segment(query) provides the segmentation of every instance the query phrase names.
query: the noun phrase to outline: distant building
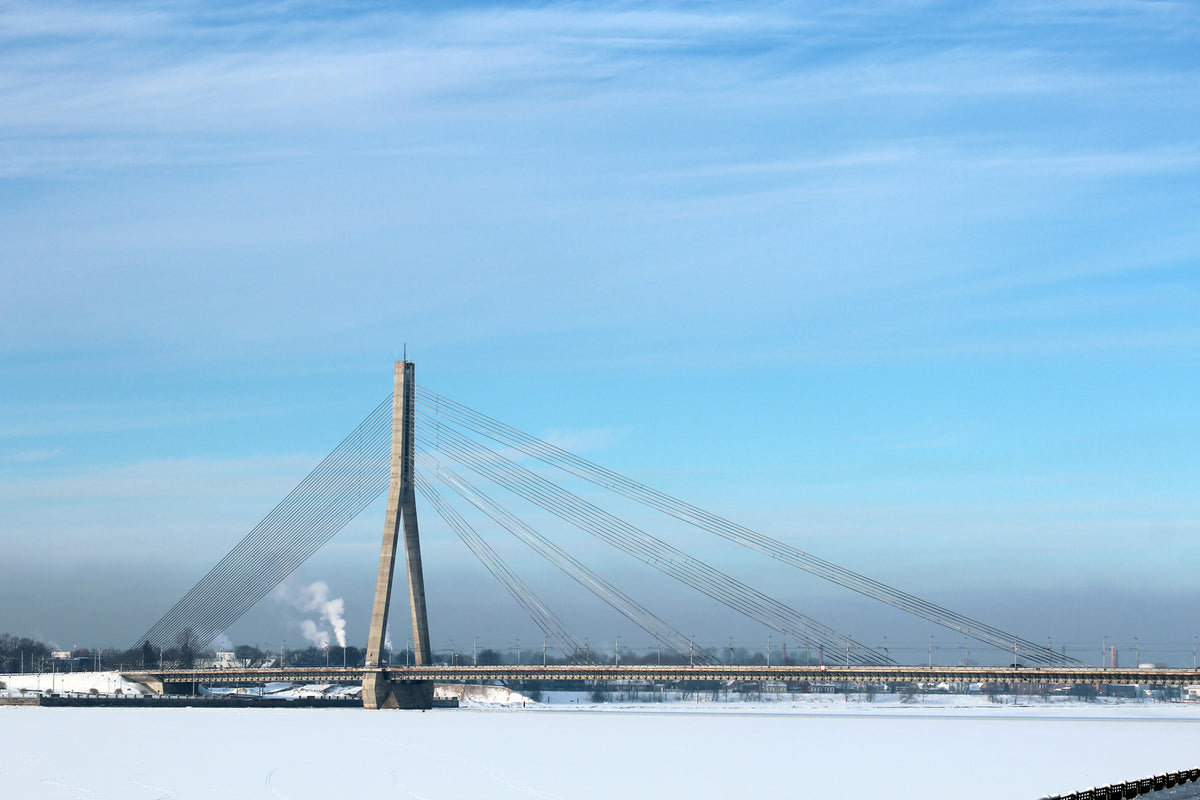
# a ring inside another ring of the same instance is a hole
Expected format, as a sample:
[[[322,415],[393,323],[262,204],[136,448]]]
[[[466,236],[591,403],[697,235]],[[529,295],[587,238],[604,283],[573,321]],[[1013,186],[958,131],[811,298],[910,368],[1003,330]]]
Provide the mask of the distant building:
[[[60,672],[65,672],[86,671],[94,667],[94,663],[92,657],[87,655],[73,656],[72,651],[51,651],[51,659],[53,668]]]
[[[197,666],[201,668],[233,668],[250,666],[247,660],[238,659],[233,651],[217,651],[214,657],[210,659],[197,660]]]

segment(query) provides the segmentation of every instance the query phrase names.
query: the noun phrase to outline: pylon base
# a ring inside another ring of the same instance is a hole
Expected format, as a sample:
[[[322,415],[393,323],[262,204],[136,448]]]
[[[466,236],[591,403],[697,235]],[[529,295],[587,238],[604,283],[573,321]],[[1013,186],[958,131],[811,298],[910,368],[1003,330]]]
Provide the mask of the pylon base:
[[[375,709],[428,710],[433,708],[434,683],[430,681],[390,681],[383,670],[368,672],[364,677],[362,698],[364,709]]]

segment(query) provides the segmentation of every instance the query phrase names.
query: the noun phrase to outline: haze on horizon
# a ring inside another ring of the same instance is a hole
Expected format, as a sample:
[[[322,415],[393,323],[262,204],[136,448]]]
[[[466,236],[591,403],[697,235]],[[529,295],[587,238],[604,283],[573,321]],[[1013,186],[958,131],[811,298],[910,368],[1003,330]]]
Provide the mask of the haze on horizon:
[[[1091,654],[1106,636],[1128,652],[1136,635],[1151,659],[1188,663],[1198,620],[1200,265],[1200,11],[1188,4],[1127,2],[862,4],[554,3],[371,4],[335,9],[301,3],[16,3],[0,6],[0,543],[0,630],[78,645],[128,645],[295,485],[390,390],[391,364],[407,345],[421,384],[652,485],[833,561],[1039,641],[1049,636]],[[435,644],[541,638],[431,512],[421,511]],[[687,547],[838,629],[871,642],[924,642],[932,631],[785,570],[694,538]],[[323,580],[344,600],[351,643],[364,636],[383,514],[377,503],[292,578],[296,587]],[[768,635],[598,550],[594,565],[616,583],[637,586],[661,615],[713,645]],[[639,636],[515,550],[511,552],[560,613],[597,644]],[[230,632],[240,643],[302,642],[297,613],[267,600]]]

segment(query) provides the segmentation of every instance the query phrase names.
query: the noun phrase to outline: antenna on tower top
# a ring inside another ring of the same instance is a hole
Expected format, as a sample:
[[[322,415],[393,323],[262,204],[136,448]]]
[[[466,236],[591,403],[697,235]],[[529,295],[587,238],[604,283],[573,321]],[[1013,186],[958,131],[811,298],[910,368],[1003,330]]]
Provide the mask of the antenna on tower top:
[[[406,363],[407,359],[407,355],[406,354],[407,348],[406,341],[403,346],[403,359]]]

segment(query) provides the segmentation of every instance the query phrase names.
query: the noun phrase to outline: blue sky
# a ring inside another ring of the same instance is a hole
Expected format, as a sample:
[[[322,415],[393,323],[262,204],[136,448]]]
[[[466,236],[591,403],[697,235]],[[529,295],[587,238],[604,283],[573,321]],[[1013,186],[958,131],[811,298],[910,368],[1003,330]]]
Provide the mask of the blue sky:
[[[580,443],[588,457],[920,595],[990,597],[971,613],[998,615],[1031,637],[1130,636],[1161,624],[1160,639],[1193,637],[1200,428],[1195,409],[1200,332],[1200,13],[1193,4],[1116,2],[1020,4],[558,3],[330,7],[303,3],[25,3],[0,4],[0,549],[0,630],[109,644],[136,635],[275,503],[390,389],[391,364],[406,342],[423,384],[527,430]],[[353,639],[369,600],[355,569],[370,578],[382,514],[369,511],[296,579],[326,578],[346,598]],[[1012,588],[1076,597],[1078,613],[1053,614],[1005,598]],[[876,637],[892,623],[831,605],[829,624]],[[827,603],[828,588],[763,573],[800,605]],[[245,636],[284,636],[268,608],[246,623]],[[1092,614],[1097,591],[1135,599]],[[476,581],[464,552],[446,580]],[[447,613],[442,629],[471,636],[469,624]],[[95,593],[111,597],[112,615],[96,611]]]

